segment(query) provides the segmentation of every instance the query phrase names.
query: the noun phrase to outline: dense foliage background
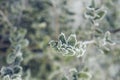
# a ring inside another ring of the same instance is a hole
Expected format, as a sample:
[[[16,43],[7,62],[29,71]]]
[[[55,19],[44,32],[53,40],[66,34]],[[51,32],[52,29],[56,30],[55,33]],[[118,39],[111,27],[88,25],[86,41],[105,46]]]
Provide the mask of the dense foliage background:
[[[23,60],[21,64],[23,68],[23,75],[22,73],[23,80],[67,80],[62,77],[66,77],[65,75],[69,76],[70,75],[68,71],[70,69],[75,68],[79,71],[85,71],[92,75],[91,80],[120,80],[120,10],[119,8],[120,4],[120,0],[95,0],[96,6],[104,8],[107,12],[105,16],[102,20],[98,21],[99,22],[99,26],[94,31],[90,28],[94,25],[87,19],[86,19],[84,15],[86,11],[86,7],[91,3],[91,0],[0,0],[0,68],[2,68],[2,66],[9,66],[6,62],[7,55],[10,54],[11,50],[11,44],[10,40],[12,32],[17,28],[17,32],[18,31],[22,29],[26,31],[26,33],[25,38],[29,40],[29,46],[22,49],[23,55]],[[101,53],[101,52],[96,45],[89,45],[87,49],[87,51],[83,57],[77,58],[74,56],[63,56],[57,52],[52,48],[48,44],[50,40],[57,40],[59,35],[61,32],[65,33],[66,37],[73,33],[77,35],[77,40],[84,41],[92,40],[94,36],[99,39],[98,37],[102,38],[107,30],[111,32],[111,39],[117,44],[112,46],[107,46],[110,50],[104,48],[101,50],[105,53]]]

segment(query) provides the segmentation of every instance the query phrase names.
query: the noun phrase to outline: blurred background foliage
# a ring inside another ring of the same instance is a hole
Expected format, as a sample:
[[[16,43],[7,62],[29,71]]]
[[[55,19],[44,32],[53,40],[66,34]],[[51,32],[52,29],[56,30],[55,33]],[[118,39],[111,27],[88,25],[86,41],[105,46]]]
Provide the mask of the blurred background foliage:
[[[90,80],[120,80],[120,22],[120,10],[119,8],[120,4],[120,0],[95,0],[96,4],[99,6],[103,6],[103,7],[107,12],[107,13],[104,18],[100,21],[99,20],[99,25],[94,31],[90,28],[94,25],[92,25],[89,20],[85,19],[84,15],[86,8],[92,0],[38,0],[0,0],[0,69],[3,65],[7,65],[6,62],[6,57],[9,53],[10,51],[10,46],[11,44],[9,40],[10,36],[10,32],[12,32],[11,26],[13,28],[17,28],[18,32],[21,28],[26,30],[27,32],[25,38],[29,39],[29,45],[28,47],[23,49],[23,55],[24,59],[21,65],[22,65],[23,69],[23,79],[26,80],[65,80],[67,79],[63,78],[69,69],[74,68],[75,68],[79,71],[84,71],[88,72],[92,75],[92,79]],[[107,46],[111,49],[109,50],[103,49],[104,53],[102,55],[95,45],[92,45],[88,46],[87,52],[84,56],[80,58],[72,57],[64,57],[57,52],[50,48],[48,42],[53,39],[57,41],[58,35],[62,32],[64,32],[67,36],[71,34],[71,33],[75,33],[77,35],[77,39],[81,41],[93,40],[92,39],[94,38],[91,36],[95,36],[95,38],[99,37],[103,37],[106,31],[110,31],[112,40],[117,43],[116,45],[112,46]]]

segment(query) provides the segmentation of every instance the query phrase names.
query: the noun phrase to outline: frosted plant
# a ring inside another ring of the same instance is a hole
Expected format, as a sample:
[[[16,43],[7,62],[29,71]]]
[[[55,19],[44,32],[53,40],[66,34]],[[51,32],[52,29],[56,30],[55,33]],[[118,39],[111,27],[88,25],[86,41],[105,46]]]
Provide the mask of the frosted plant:
[[[60,34],[57,41],[53,40],[52,40],[49,42],[50,46],[54,48],[55,50],[59,52],[64,56],[74,56],[78,57],[78,58],[83,56],[87,50],[87,48],[88,44],[92,44],[95,45],[98,50],[102,53],[104,53],[104,49],[105,50],[109,51],[110,49],[108,47],[109,45],[113,45],[116,44],[112,41],[111,36],[109,31],[106,31],[103,37],[97,36],[98,37],[93,37],[91,41],[78,41],[75,34],[71,34],[67,39],[64,33],[62,33]],[[93,25],[94,30],[93,30],[93,34],[95,34],[94,32],[96,30],[101,33],[103,32],[98,29],[97,30],[97,26],[99,26],[99,22],[97,21],[100,21],[105,16],[106,12],[105,10],[104,10],[100,7],[96,7],[94,0],[92,0],[91,5],[87,7],[87,11],[85,13],[85,17],[90,20],[90,21]],[[88,72],[80,70],[80,72],[75,69],[73,69],[69,71],[68,70],[62,73],[65,73],[65,75],[62,80],[90,80],[92,77],[92,75]]]
[[[86,51],[86,47],[88,43],[89,44],[92,42],[87,41],[81,42],[83,41],[77,41],[76,36],[75,34],[71,34],[68,38],[67,40],[64,34],[65,33],[61,33],[59,36],[58,41],[51,40],[49,43],[51,46],[52,47],[62,54],[64,56],[74,56],[78,57],[83,56]]]
[[[64,34],[65,33],[61,33],[59,36],[58,41],[52,40],[49,42],[50,46],[52,47],[59,52],[64,56],[74,56],[79,57],[83,56],[86,51],[88,43],[89,44],[94,44],[95,43],[98,48],[99,48],[102,53],[103,53],[102,49],[104,48],[108,50],[110,49],[105,46],[110,45],[114,45],[115,43],[111,40],[111,36],[109,31],[108,31],[104,34],[106,35],[102,38],[99,37],[90,41],[83,41],[85,42],[81,41],[77,41],[76,36],[75,34],[71,34],[68,38],[67,40]]]
[[[102,42],[104,44],[101,46],[105,46],[107,42],[108,43],[112,42],[110,39],[110,32],[106,32],[105,35],[106,36],[102,39],[99,39],[98,41],[98,39],[90,41],[83,41],[85,42],[81,41],[77,41],[76,36],[75,34],[71,34],[68,38],[67,40],[66,37],[64,34],[65,33],[61,33],[59,36],[58,41],[53,41],[55,40],[50,41],[50,45],[58,51],[64,56],[76,56],[78,57],[83,56],[86,51],[86,48],[87,44],[93,43],[97,43],[98,47],[99,45],[100,47]],[[100,20],[105,16],[106,12],[106,11],[101,9],[101,8],[95,6],[95,4],[94,0],[92,0],[91,5],[87,7],[87,12],[85,13],[85,17],[91,21],[95,26],[98,26],[98,22],[95,22]]]
[[[12,31],[10,35],[10,39],[12,51],[8,54],[7,58],[6,62],[7,61],[8,66],[7,67],[3,66],[0,71],[2,79],[5,80],[22,80],[21,75],[22,77],[22,67],[20,65],[23,59],[22,54],[23,54],[21,50],[23,48],[28,46],[28,40],[26,39],[24,39],[25,33],[26,35],[26,30],[22,29],[21,29],[17,31],[17,28],[14,32],[12,27]]]
[[[85,13],[85,17],[91,21],[93,25],[94,23],[95,26],[99,26],[99,25],[98,21],[100,20],[105,16],[106,12],[106,11],[101,8],[103,7],[97,7],[95,4],[94,0],[92,0],[91,5],[86,8],[87,10]]]
[[[72,69],[66,70],[68,71],[64,70],[64,76],[62,80],[89,80],[93,77],[92,76],[89,72],[83,71],[78,71],[74,68],[70,68]]]

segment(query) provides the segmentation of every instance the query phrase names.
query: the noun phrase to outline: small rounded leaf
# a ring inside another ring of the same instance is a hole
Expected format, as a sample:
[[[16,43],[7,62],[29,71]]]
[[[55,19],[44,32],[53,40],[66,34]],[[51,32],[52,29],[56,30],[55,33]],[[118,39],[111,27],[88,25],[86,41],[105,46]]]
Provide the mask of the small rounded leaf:
[[[75,34],[71,34],[68,39],[67,41],[68,45],[73,46],[75,46],[76,42],[77,44],[76,35]]]
[[[65,77],[62,77],[62,80],[69,80]]]
[[[13,75],[13,71],[12,68],[8,67],[2,67],[0,73],[1,71],[1,75],[4,76],[9,75],[9,76]]]
[[[63,42],[59,41],[58,42],[57,48],[60,49],[62,45],[62,43]]]
[[[113,45],[116,44],[111,40],[111,36],[109,31],[108,30],[105,34],[104,38],[104,42],[106,42]]]
[[[22,71],[22,67],[18,66],[14,66],[13,70],[14,72],[14,74],[20,74]]]
[[[14,62],[14,65],[20,65],[21,61],[22,63],[23,57],[22,56],[18,56],[18,58],[17,56]]]
[[[26,39],[25,39],[20,42],[20,43],[22,47],[27,47],[29,45],[29,41]]]
[[[57,41],[51,40],[49,43],[51,47],[55,48],[56,46],[57,48],[58,42]]]
[[[89,19],[93,19],[94,17],[94,13],[92,12],[87,12],[84,14],[85,18]]]
[[[105,40],[110,40],[111,39],[110,32],[108,30],[105,34],[105,38],[104,36]]]
[[[11,54],[8,54],[7,59],[7,63],[10,64],[14,62],[16,57],[17,56],[13,53],[9,53]]]
[[[97,15],[94,19],[94,20],[101,19],[105,16],[106,12],[107,11],[101,10],[97,12],[98,17]]]
[[[86,79],[90,79],[91,77],[91,75],[87,72],[80,72],[78,75],[79,78]]]
[[[74,56],[75,55],[75,51],[69,48],[67,49],[68,51],[68,56]]]
[[[11,80],[9,75],[7,75],[3,77],[3,80]]]
[[[62,33],[59,35],[59,40],[63,43],[61,44],[66,44],[66,39],[64,33]]]

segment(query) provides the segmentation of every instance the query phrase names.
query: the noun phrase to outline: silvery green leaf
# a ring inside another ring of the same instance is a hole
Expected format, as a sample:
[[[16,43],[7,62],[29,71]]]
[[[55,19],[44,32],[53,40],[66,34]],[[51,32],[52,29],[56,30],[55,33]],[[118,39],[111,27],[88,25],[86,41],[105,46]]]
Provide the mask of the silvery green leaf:
[[[71,34],[68,38],[67,43],[69,44],[67,45],[74,46],[75,46],[76,42],[77,44],[76,35],[75,34]]]
[[[76,47],[72,46],[66,46],[66,49],[70,48],[68,49],[74,49]]]
[[[108,30],[105,34],[104,38],[104,42],[107,43],[114,45],[115,43],[111,40],[111,36],[109,31]]]
[[[115,45],[116,43],[111,40],[107,41],[110,45]]]
[[[22,70],[22,67],[17,65],[13,67],[14,74],[20,74]]]
[[[1,70],[1,74],[2,76],[11,75],[9,76],[13,75],[13,69],[10,67],[2,67]]]
[[[21,57],[22,56],[22,52],[21,51],[17,51],[19,52],[16,52],[16,57],[19,57],[17,56]]]
[[[62,44],[61,48],[67,48],[68,47],[67,44]]]
[[[77,73],[73,73],[72,76],[72,80],[78,80],[78,76]]]
[[[15,46],[15,52],[17,52],[21,50],[21,45],[19,44]]]
[[[105,41],[111,41],[111,36],[109,31],[106,32],[104,37]]]
[[[66,13],[68,13],[70,15],[75,15],[75,13],[70,11],[67,9],[65,9]]]
[[[110,50],[111,49],[105,46],[101,49],[105,52],[109,52]]]
[[[22,80],[22,78],[20,74],[16,74],[12,75],[12,80]]]
[[[94,17],[94,20],[98,20],[102,18],[98,15]]]
[[[95,10],[95,1],[93,0],[91,1],[91,5],[86,8],[89,10]]]
[[[62,45],[62,43],[63,42],[59,41],[58,42],[57,48],[60,49]]]
[[[73,68],[69,70],[71,71],[70,72],[72,76],[72,80],[78,80],[78,73],[77,69]]]
[[[9,75],[7,75],[3,77],[3,80],[11,80]]]
[[[61,48],[60,51],[64,57],[65,56],[68,55],[68,50],[64,49],[66,48]]]
[[[19,29],[18,35],[22,38],[24,37],[27,32],[27,30],[25,29]]]
[[[86,9],[90,11],[94,11],[96,9],[90,6],[87,6]]]
[[[90,12],[87,12],[84,14],[85,18],[89,19],[93,19],[94,17],[94,13]]]
[[[89,42],[80,42],[80,48],[85,49],[88,43]]]
[[[91,2],[91,7],[94,8],[95,8],[95,1],[93,0]]]
[[[101,7],[96,7],[95,9],[96,11],[101,9]]]
[[[57,47],[58,44],[59,43],[53,40],[52,39],[49,43],[51,47],[55,47],[53,48]]]
[[[80,72],[78,75],[79,78],[82,79],[90,79],[92,77],[91,74],[90,74],[87,72]]]
[[[82,42],[78,42],[75,44],[75,48],[79,49],[80,47],[80,43]]]
[[[95,24],[95,21],[92,19],[95,17],[89,19],[92,24]]]
[[[102,54],[104,54],[104,51],[102,49],[98,49],[98,51]]]
[[[68,52],[68,56],[74,56],[75,55],[75,51],[69,48],[67,48]]]
[[[103,31],[102,30],[97,28],[97,29],[94,30],[98,33],[103,33]]]
[[[20,41],[21,46],[26,47],[27,47],[29,43],[30,42],[26,39]]]
[[[17,56],[13,53],[9,53],[11,54],[8,54],[7,59],[7,63],[10,64],[14,62],[16,57]]]
[[[94,17],[94,19],[98,20],[96,19],[101,19],[105,16],[106,12],[107,11],[101,10],[97,12],[98,17],[97,15],[95,19]]]
[[[14,65],[20,65],[20,64],[23,59],[23,57],[21,56],[17,56],[14,62]]]
[[[81,49],[76,49],[76,56],[79,57],[83,56],[86,51],[86,49],[85,49],[79,48]]]
[[[43,29],[48,25],[44,22],[40,23],[34,23],[32,27],[36,29],[37,28],[38,29],[42,29],[43,27]]]
[[[63,43],[61,44],[66,44],[66,39],[64,33],[62,33],[59,35],[59,40]]]
[[[5,73],[6,69],[7,68],[3,66],[0,71],[0,74],[3,76]]]
[[[78,72],[76,68],[72,68],[68,71],[77,73]]]
[[[61,77],[63,78],[60,80],[69,80],[65,77]]]

